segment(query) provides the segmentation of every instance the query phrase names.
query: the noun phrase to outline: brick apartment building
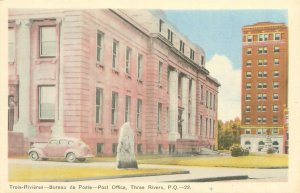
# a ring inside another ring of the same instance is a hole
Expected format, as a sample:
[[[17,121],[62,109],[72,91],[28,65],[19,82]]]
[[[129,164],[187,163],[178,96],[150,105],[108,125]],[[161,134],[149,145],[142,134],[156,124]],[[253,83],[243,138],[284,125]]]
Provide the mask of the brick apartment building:
[[[197,151],[202,147],[213,148],[216,140],[217,125],[218,81],[211,76],[205,66],[205,54],[203,50],[178,31],[167,21],[162,11],[132,10],[9,10],[9,17],[9,113],[9,155],[23,153],[32,141],[44,141],[52,137],[63,135],[82,139],[89,145],[95,155],[111,155],[116,153],[119,129],[123,123],[130,122],[135,134],[136,152],[143,154],[167,154]]]
[[[283,23],[260,22],[253,25],[247,25],[242,28],[243,37],[242,50],[242,94],[241,98],[242,118],[241,128],[242,126],[241,143],[242,146],[251,150],[251,152],[260,152],[264,146],[264,140],[268,134],[272,141],[273,146],[280,153],[286,153],[288,148],[286,141],[287,131],[285,125],[285,119],[288,106],[287,107],[288,86],[287,88],[288,78],[288,27]]]

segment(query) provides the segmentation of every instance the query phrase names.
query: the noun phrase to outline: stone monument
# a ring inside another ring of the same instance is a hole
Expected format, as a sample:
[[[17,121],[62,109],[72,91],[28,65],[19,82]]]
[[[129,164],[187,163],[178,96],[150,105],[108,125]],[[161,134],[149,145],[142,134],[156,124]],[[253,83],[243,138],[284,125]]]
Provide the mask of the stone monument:
[[[117,167],[120,168],[133,168],[137,169],[138,167],[135,157],[134,150],[134,134],[129,122],[126,122],[121,126],[119,138],[118,142],[117,153],[117,161],[118,163]]]

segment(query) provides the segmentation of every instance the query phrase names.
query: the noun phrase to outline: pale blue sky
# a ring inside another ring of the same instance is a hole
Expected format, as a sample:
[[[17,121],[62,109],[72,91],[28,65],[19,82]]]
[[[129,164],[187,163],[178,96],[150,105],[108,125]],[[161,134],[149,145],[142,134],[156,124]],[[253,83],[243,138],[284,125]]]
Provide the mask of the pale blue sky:
[[[214,54],[225,55],[232,61],[234,68],[240,68],[241,58],[241,28],[245,25],[250,25],[255,23],[264,21],[277,22],[282,22],[287,23],[287,10],[220,10],[187,10],[181,11],[173,10],[164,11],[169,21],[170,21],[177,27],[179,31],[186,35],[189,39],[201,46],[205,50],[208,62]]]

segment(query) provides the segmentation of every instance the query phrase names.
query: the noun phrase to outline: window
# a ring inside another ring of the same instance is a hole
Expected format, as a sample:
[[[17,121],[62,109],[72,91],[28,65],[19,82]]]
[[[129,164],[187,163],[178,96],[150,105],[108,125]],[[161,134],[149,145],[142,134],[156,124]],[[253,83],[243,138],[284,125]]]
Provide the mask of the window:
[[[268,88],[267,87],[267,83],[261,83],[261,82],[257,84],[257,88],[262,89]]]
[[[216,110],[216,97],[217,96],[213,95],[213,109]]]
[[[272,130],[272,134],[278,134],[279,132],[278,133],[278,128],[273,128]],[[277,144],[274,144],[276,142],[277,142],[277,143],[278,146],[278,142],[276,141],[272,142],[274,143],[272,144],[275,145]]]
[[[201,65],[203,66],[205,62],[205,60],[204,56],[201,56]]]
[[[263,141],[259,141],[258,146],[258,151],[260,152],[263,148],[265,143]]]
[[[111,123],[112,125],[116,125],[117,121],[117,115],[118,99],[118,93],[116,92],[112,92],[112,112]]]
[[[173,42],[173,33],[169,28],[168,30],[168,39],[172,44]]]
[[[126,59],[125,64],[125,72],[128,74],[130,74],[131,60],[131,52],[132,52],[131,48],[127,47],[126,48],[126,57],[125,61]]]
[[[163,23],[164,23],[160,18],[159,23],[159,32],[162,32]]]
[[[104,144],[102,143],[97,143],[97,145],[96,150],[97,148],[96,152],[97,150],[97,155],[102,155],[104,151]]]
[[[262,123],[262,117],[257,117],[257,122],[258,124]]]
[[[245,120],[245,124],[249,124],[251,122],[251,118],[250,117],[246,117]]]
[[[205,129],[205,136],[209,135],[208,134],[208,118],[206,118],[206,122],[205,127],[206,131]]]
[[[103,101],[103,90],[102,88],[98,88],[97,86],[96,91],[96,123],[102,123],[102,117]]]
[[[279,65],[279,59],[275,58],[274,61],[274,65]]]
[[[55,107],[56,93],[55,86],[39,86],[39,119],[42,120],[54,120],[55,116]]]
[[[163,148],[162,144],[158,144],[158,154],[162,154],[163,152]]]
[[[251,94],[246,94],[246,98],[245,96],[246,101],[250,101],[251,99]]]
[[[112,146],[112,152],[113,154],[117,154],[117,151],[118,143],[113,143]]]
[[[275,33],[274,40],[281,40],[281,34],[279,33]]]
[[[203,100],[203,85],[201,85],[200,88],[200,98],[202,102]]]
[[[131,97],[130,96],[126,96],[125,99],[125,122],[130,122],[130,116],[131,102]]]
[[[247,60],[246,62],[246,66],[251,66],[252,65],[252,61],[251,60]]]
[[[273,96],[273,100],[278,100],[279,99],[279,95],[276,93],[274,93]]]
[[[246,89],[251,89],[251,83],[246,83]]]
[[[257,111],[260,112],[265,112],[266,110],[266,106],[264,105],[258,105],[257,107]]]
[[[246,129],[245,132],[245,134],[251,134],[251,129]]]
[[[15,57],[15,30],[13,29],[9,29],[8,32],[8,62],[12,63],[13,61],[14,63]]]
[[[136,123],[137,121],[136,125],[138,130],[142,130],[142,101],[143,100],[139,99],[137,101],[137,110],[136,114],[137,112]]]
[[[258,74],[259,79],[260,78],[267,77],[267,72],[265,71],[259,71]]]
[[[163,71],[162,73],[163,69],[163,63],[161,62],[159,62],[158,69],[158,84],[161,85],[162,83],[162,79]]]
[[[247,48],[246,53],[247,55],[251,55],[252,53],[252,48]]]
[[[212,93],[210,93],[209,104],[210,109],[212,109]]]
[[[246,108],[246,112],[251,112],[251,107],[250,106],[246,106],[245,110]]]
[[[97,62],[101,62],[102,61],[103,53],[103,40],[104,34],[102,32],[98,31],[97,34],[97,51],[96,55],[97,59]]]
[[[267,47],[259,47],[258,50],[258,54],[267,54]]]
[[[273,105],[273,112],[278,112],[278,105]]]
[[[137,73],[137,78],[138,80],[142,80],[142,70],[143,60],[143,56],[140,54],[138,54],[138,58]]]
[[[253,36],[251,35],[247,35],[247,42],[253,42]]]
[[[161,129],[161,119],[162,115],[161,117],[162,113],[162,103],[158,103],[157,116],[157,130],[160,131]]]
[[[262,122],[265,123],[266,123],[266,117],[262,117]]]
[[[180,42],[180,50],[179,48],[180,52],[184,53],[184,50],[185,44],[181,39]]]
[[[112,58],[113,56],[112,61],[112,67],[113,69],[117,69],[118,67],[118,56],[119,42],[115,40],[114,39],[113,43]]]
[[[268,34],[259,34],[259,41],[267,41],[268,39]]]
[[[249,72],[246,72],[246,78],[251,78],[251,72],[247,71]]]
[[[267,64],[267,60],[265,58],[264,60],[260,59],[258,61],[258,66],[266,66]]]
[[[190,49],[190,59],[194,60],[194,50],[192,49]]]
[[[279,53],[280,51],[280,47],[279,46],[275,46],[274,49],[274,53]]]
[[[204,116],[200,115],[200,126],[199,133],[200,131],[200,136],[203,136],[203,117]]]
[[[278,77],[279,75],[279,71],[273,71],[273,75],[274,77]]]
[[[206,92],[206,108],[208,108],[209,102],[208,103],[209,97],[208,91],[206,91]]]
[[[279,83],[277,82],[273,82],[273,88],[275,89],[279,88]]]
[[[273,122],[274,123],[276,123],[274,124],[278,123],[278,117],[277,116],[273,116],[273,120],[272,118]]]
[[[42,26],[44,27],[40,27],[40,56],[43,57],[55,57],[56,53],[56,27],[54,26]]]
[[[257,129],[257,134],[260,135],[262,134],[262,129]]]

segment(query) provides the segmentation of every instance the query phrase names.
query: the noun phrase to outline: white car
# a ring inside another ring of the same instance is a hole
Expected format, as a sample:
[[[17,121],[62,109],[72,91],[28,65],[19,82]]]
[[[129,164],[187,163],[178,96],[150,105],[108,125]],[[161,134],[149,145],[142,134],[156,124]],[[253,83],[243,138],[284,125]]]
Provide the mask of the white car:
[[[50,158],[65,158],[69,162],[74,162],[77,160],[81,162],[85,161],[87,157],[94,157],[91,153],[90,149],[89,148],[85,143],[78,139],[70,138],[53,138],[48,141],[48,143],[43,143],[37,142],[32,145],[28,152],[29,158],[34,161],[42,159],[43,160]]]

